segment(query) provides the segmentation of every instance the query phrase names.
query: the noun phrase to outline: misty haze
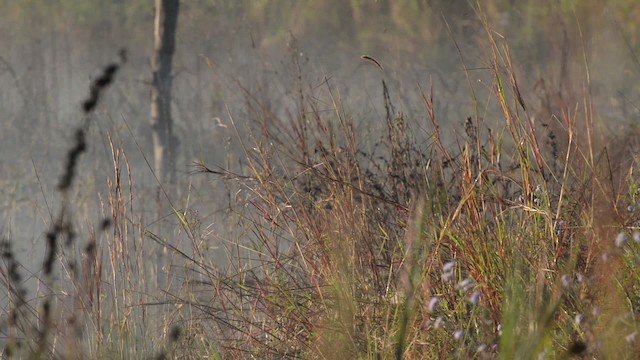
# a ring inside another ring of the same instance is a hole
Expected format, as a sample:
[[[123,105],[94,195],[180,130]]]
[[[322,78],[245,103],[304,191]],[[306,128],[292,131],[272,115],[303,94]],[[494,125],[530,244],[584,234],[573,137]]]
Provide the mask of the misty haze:
[[[2,358],[70,358],[351,359],[636,358],[640,356],[638,309],[640,305],[640,179],[637,172],[640,129],[640,6],[637,1],[385,0],[248,1],[203,0],[109,1],[87,0],[4,0],[0,17],[0,144],[1,286],[0,339]]]

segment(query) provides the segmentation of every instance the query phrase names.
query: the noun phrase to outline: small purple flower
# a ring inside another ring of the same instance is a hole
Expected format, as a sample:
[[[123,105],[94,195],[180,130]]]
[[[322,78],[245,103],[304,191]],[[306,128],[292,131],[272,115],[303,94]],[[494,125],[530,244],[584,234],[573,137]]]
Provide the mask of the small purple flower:
[[[457,341],[459,341],[463,339],[465,334],[464,331],[465,330],[456,330],[453,335],[454,339]]]
[[[450,261],[446,263],[445,263],[442,268],[442,280],[445,281],[450,281],[453,277],[454,275],[455,261]]]
[[[579,326],[582,322],[584,318],[585,317],[581,314],[577,314],[574,318],[574,324],[577,326]]]
[[[627,244],[627,243],[629,239],[627,235],[623,232],[621,232],[616,236],[615,243],[616,247],[622,247]]]
[[[477,347],[476,352],[476,353],[480,353],[484,352],[487,348],[488,347],[484,344],[481,344]]]
[[[638,334],[638,331],[635,331],[625,337],[625,340],[630,344],[634,343]]]
[[[473,280],[472,280],[469,278],[465,278],[456,285],[455,287],[457,290],[466,291],[470,289],[474,286]]]
[[[572,280],[570,276],[566,274],[563,274],[561,278],[562,286],[565,288],[567,288],[571,286],[572,282]]]
[[[481,292],[479,291],[474,291],[468,298],[468,302],[474,305],[475,305],[478,303],[481,296]]]
[[[453,270],[455,266],[455,261],[450,261],[446,263],[445,263],[442,268],[442,272],[445,273],[452,271],[454,271]]]
[[[437,317],[433,325],[434,329],[439,329],[444,325],[444,321],[442,317]]]
[[[636,243],[640,243],[640,231],[635,231],[633,234],[633,238]]]
[[[450,272],[446,272],[442,273],[442,280],[446,282],[451,281],[454,275],[454,272],[452,271],[448,271]]]
[[[433,313],[435,310],[440,300],[438,297],[432,297],[429,302],[427,309],[430,313]]]

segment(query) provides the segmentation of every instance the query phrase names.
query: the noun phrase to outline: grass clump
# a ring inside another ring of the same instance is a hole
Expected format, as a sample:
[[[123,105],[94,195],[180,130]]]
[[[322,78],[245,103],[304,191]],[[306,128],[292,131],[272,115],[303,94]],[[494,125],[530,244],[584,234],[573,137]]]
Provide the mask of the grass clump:
[[[445,141],[434,100],[437,90],[421,90],[427,123],[412,123],[406,115],[396,111],[386,81],[381,82],[384,130],[377,142],[375,132],[364,133],[345,108],[330,81],[305,93],[299,83],[296,109],[286,117],[274,115],[266,106],[261,108],[261,123],[241,138],[246,163],[236,172],[214,170],[201,163],[197,171],[221,177],[238,187],[236,209],[248,237],[229,252],[235,260],[228,268],[211,274],[220,315],[204,318],[202,323],[218,332],[226,356],[269,358],[540,358],[637,356],[634,288],[638,286],[635,262],[639,249],[626,238],[616,240],[617,232],[631,232],[637,225],[635,215],[619,208],[630,200],[624,187],[633,181],[634,158],[622,163],[612,157],[605,136],[597,136],[596,123],[588,92],[580,108],[558,103],[559,109],[532,107],[521,88],[507,44],[494,38],[487,24],[491,47],[490,68],[493,96],[484,112],[495,109],[502,115],[499,123],[484,122],[476,99],[476,111],[465,121],[463,134],[450,141]],[[534,120],[537,114],[558,113],[541,123]],[[330,104],[330,111],[321,111],[323,104]],[[220,285],[221,278],[233,280]]]

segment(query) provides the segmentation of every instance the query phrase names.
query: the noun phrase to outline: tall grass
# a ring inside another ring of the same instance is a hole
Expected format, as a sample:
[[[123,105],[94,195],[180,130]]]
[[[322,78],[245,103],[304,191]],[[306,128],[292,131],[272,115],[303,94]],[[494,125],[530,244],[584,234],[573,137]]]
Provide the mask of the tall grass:
[[[203,229],[201,218],[187,207],[173,210],[182,234],[190,241],[191,251],[184,251],[166,235],[146,233],[132,206],[136,200],[124,173],[131,174],[126,155],[111,139],[114,173],[104,205],[105,217],[85,248],[54,243],[51,258],[61,275],[54,282],[44,270],[42,297],[26,300],[9,240],[3,243],[2,281],[12,301],[2,330],[8,339],[3,354],[8,357],[233,358],[423,359],[428,358],[634,358],[638,357],[637,321],[640,243],[633,134],[611,140],[602,134],[586,76],[583,87],[569,97],[559,93],[555,102],[539,102],[521,86],[508,46],[483,19],[489,51],[490,99],[481,103],[468,71],[473,110],[454,139],[448,139],[437,110],[438,89],[431,85],[418,87],[425,112],[405,115],[395,106],[394,95],[384,79],[380,83],[380,131],[371,130],[349,112],[333,80],[327,79],[318,87],[306,86],[304,69],[294,56],[292,67],[296,80],[291,89],[293,108],[284,115],[247,93],[254,126],[245,130],[230,112],[229,123],[242,150],[240,165],[194,164],[194,173],[219,178],[228,190],[234,239]],[[162,297],[152,291],[157,270],[151,266],[143,239],[152,240],[174,255]],[[225,266],[212,262],[211,239],[226,249],[230,261]],[[496,108],[499,122],[484,119]],[[564,98],[582,98],[578,103],[565,102]],[[62,314],[51,318],[51,307]]]

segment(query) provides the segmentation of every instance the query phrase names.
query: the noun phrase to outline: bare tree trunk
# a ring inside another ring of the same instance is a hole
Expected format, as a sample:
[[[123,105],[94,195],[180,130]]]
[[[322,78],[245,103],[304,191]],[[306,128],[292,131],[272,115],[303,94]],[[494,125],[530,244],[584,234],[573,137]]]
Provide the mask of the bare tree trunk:
[[[165,189],[170,189],[175,182],[175,162],[178,140],[172,130],[171,104],[172,78],[171,74],[173,55],[175,51],[175,38],[179,8],[179,0],[155,0],[154,51],[151,64],[152,69],[151,118],[154,155],[154,163],[156,175]]]
[[[155,0],[154,46],[154,51],[151,63],[152,73],[151,108],[150,112],[151,118],[155,173],[159,181],[157,200],[158,211],[162,211],[168,201],[163,201],[166,193],[170,204],[175,185],[175,163],[178,141],[172,130],[171,103],[172,79],[172,62],[175,49],[175,38],[179,6],[179,0]],[[166,274],[162,271],[165,261],[164,257],[166,248],[157,252],[156,266],[157,286],[161,289],[166,289]]]

